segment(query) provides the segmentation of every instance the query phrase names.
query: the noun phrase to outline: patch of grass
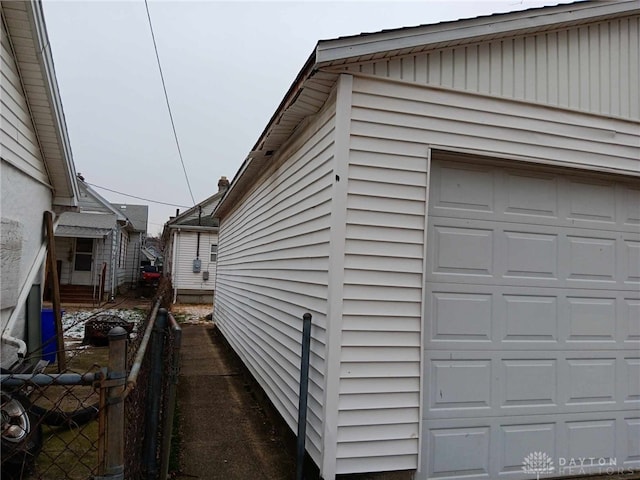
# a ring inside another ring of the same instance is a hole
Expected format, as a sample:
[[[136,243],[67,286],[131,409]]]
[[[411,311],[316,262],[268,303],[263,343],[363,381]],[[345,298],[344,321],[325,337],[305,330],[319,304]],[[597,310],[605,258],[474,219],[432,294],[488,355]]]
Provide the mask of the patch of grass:
[[[35,463],[36,478],[82,480],[90,478],[97,473],[98,463],[98,423],[97,419],[82,425],[73,425],[69,427],[54,427],[43,425],[43,447]],[[45,409],[69,413],[98,403],[99,395],[92,386],[71,386],[51,385],[34,390],[30,398],[31,402]],[[67,373],[76,373],[83,374],[107,365],[109,347],[88,347],[67,349]],[[57,365],[49,365],[44,373],[57,373]]]
[[[52,478],[76,480],[85,480],[98,472],[98,453],[97,449],[98,437],[98,422],[95,420],[80,427],[69,429],[43,426],[43,436],[44,442],[43,449],[36,461],[36,470],[41,478]]]
[[[184,323],[190,316],[184,313],[176,312],[172,312],[172,314],[177,323]]]

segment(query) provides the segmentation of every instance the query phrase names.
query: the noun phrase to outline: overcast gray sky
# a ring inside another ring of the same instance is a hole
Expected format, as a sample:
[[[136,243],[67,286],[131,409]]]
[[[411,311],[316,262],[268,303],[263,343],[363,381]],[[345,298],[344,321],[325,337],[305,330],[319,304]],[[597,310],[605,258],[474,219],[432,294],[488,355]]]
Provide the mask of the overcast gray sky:
[[[236,2],[149,0],[149,8],[178,137],[195,200],[199,202],[217,191],[217,179],[223,175],[232,179],[319,39],[425,24],[567,2],[537,0],[373,2],[356,1]],[[44,0],[44,10],[76,168],[88,182],[125,193],[189,207],[193,205],[182,170],[163,93],[144,1],[76,1]],[[150,203],[149,234],[157,234],[177,208]],[[145,202],[96,188],[108,201],[138,204]]]

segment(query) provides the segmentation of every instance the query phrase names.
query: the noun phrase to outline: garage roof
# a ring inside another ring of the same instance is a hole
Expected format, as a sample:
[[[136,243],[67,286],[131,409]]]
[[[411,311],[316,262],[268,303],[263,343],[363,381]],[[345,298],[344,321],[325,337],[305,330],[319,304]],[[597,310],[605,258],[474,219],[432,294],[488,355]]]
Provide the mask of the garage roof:
[[[320,41],[301,70],[255,145],[244,161],[227,191],[214,212],[214,216],[222,218],[254,184],[277,156],[278,150],[306,118],[317,113],[328,99],[339,73],[339,68],[345,65],[417,52],[511,36],[568,27],[640,12],[640,0],[608,2],[582,2],[479,17],[455,21],[397,29]]]

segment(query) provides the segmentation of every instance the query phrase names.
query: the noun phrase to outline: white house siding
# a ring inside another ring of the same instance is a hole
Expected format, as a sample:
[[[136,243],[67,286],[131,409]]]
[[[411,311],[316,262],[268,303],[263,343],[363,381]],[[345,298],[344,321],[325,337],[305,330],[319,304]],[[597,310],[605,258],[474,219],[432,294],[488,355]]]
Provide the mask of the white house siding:
[[[1,101],[0,117],[1,121],[0,130],[0,143],[2,147],[2,159],[36,180],[48,184],[48,179],[35,130],[27,103],[10,42],[5,27],[3,20],[1,26],[1,45],[0,52],[1,62],[0,75]]]
[[[132,288],[136,286],[140,275],[140,268],[142,241],[142,234],[139,232],[131,232],[129,235],[126,258],[125,265],[125,285]]]
[[[79,196],[80,209],[84,212],[99,212],[113,214],[113,210],[106,207],[104,203],[98,199],[84,188],[81,185]]]
[[[172,277],[173,287],[179,289],[208,290],[213,290],[214,288],[216,269],[216,263],[210,260],[211,244],[218,244],[218,234],[204,231],[200,232],[200,244],[199,257],[201,261],[201,269],[200,273],[193,273],[193,261],[196,257],[197,252],[198,232],[182,230],[177,236],[178,240],[177,264],[172,270]],[[209,280],[203,280],[203,272],[209,271]]]
[[[419,436],[421,329],[427,183],[427,157],[425,148],[388,145],[352,137],[349,157],[344,272],[342,350],[340,372],[337,462],[337,473],[414,469],[418,466]]]
[[[126,254],[122,262],[120,260],[120,256],[121,248],[129,248],[129,232],[122,230],[118,230],[116,234],[117,238],[115,245],[114,262],[116,274],[115,282],[116,288],[116,293],[120,293],[118,289],[121,287],[125,287],[130,278],[129,277],[130,273],[127,269]]]
[[[557,106],[588,112],[638,120],[640,116],[640,67],[637,53],[640,40],[640,15],[568,29],[450,48],[350,66],[346,70],[428,85],[439,86]]]
[[[322,465],[324,387],[327,311],[328,273],[334,156],[334,126],[333,104],[297,135],[295,140],[275,160],[278,165],[266,174],[263,181],[223,221],[219,232],[220,242],[215,290],[215,321],[293,430],[296,429],[302,317],[306,311],[313,315],[307,439],[307,449],[317,464]]]
[[[59,276],[60,274],[60,285],[66,285],[71,284],[72,280],[73,266],[74,239],[65,237],[55,237],[55,244],[56,254],[60,262]]]

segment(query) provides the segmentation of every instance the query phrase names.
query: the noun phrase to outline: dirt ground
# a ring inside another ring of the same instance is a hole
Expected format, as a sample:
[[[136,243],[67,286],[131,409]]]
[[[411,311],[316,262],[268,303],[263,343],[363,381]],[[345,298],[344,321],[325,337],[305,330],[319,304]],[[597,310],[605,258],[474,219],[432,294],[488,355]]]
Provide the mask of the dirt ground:
[[[213,306],[210,304],[175,304],[171,306],[170,310],[174,317],[179,323],[192,324],[204,324],[211,323],[211,319],[210,315],[212,314]]]

